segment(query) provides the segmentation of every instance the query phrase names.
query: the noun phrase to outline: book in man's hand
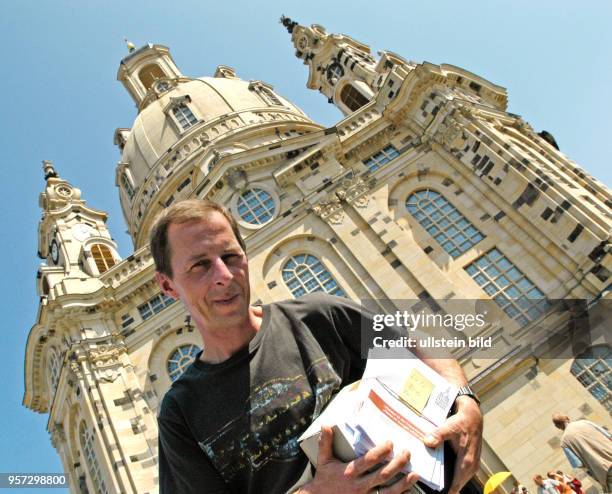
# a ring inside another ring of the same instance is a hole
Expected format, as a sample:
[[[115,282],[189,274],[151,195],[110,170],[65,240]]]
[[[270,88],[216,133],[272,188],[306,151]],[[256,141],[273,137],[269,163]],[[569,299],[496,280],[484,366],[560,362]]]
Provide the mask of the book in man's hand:
[[[443,423],[457,394],[457,388],[413,355],[408,355],[403,358],[369,358],[362,380],[342,389],[300,438],[300,446],[316,468],[318,451],[318,440],[322,425],[331,425],[334,431],[334,455],[345,463],[363,455],[370,449],[389,440],[393,441],[394,452],[398,454],[405,449],[410,451],[412,457],[402,473],[415,472],[419,474],[420,482],[437,491],[444,489],[444,447],[427,448],[422,439]]]

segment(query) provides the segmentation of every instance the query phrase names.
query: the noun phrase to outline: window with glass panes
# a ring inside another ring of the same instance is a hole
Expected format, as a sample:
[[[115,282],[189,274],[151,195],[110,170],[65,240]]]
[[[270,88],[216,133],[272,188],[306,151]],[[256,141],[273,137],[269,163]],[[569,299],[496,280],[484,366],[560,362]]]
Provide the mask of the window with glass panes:
[[[285,264],[282,271],[282,276],[285,283],[295,298],[308,293],[322,291],[333,295],[342,296],[346,296],[331,274],[318,258],[309,254],[302,254],[291,257]]]
[[[359,91],[351,85],[347,84],[341,91],[340,98],[345,105],[352,111],[356,111],[363,106],[368,103],[368,99]]]
[[[276,209],[275,202],[271,194],[263,189],[259,188],[252,188],[242,193],[237,202],[237,208],[239,216],[248,223],[255,225],[260,225],[269,221],[273,218]]]
[[[167,364],[167,369],[170,379],[174,382],[186,369],[195,359],[196,356],[200,349],[197,345],[190,344],[178,346],[168,359]]]
[[[108,270],[111,267],[115,265],[115,260],[112,255],[112,253],[108,246],[100,244],[96,244],[91,247],[91,252],[93,256],[94,261],[99,272],[101,274]]]
[[[134,189],[131,184],[126,174],[124,173],[122,174],[121,175],[121,179],[123,187],[125,191],[129,198],[130,199],[134,198],[135,193]]]
[[[273,91],[268,88],[264,86],[258,86],[257,89],[258,93],[262,96],[265,101],[273,105],[282,105],[282,103],[279,98],[275,95]]]
[[[172,110],[175,117],[182,129],[185,130],[193,125],[197,123],[197,119],[189,108],[184,104],[176,105]]]
[[[129,313],[121,315],[121,322],[122,328],[126,328],[134,322],[134,320],[133,316]]]
[[[508,316],[515,320],[522,326],[546,313],[549,308],[549,302],[545,299],[545,295],[512,263],[496,248],[494,248],[464,268],[465,270]]]
[[[175,300],[168,296],[164,294],[158,294],[150,299],[145,303],[137,307],[140,315],[143,320],[145,320],[172,304]]]
[[[433,238],[437,241],[448,254],[455,258],[468,250],[483,239],[484,235],[468,220],[441,194],[431,189],[418,190],[409,196],[406,202],[406,209]]]
[[[107,494],[108,492],[104,483],[102,476],[99,462],[94,449],[94,436],[91,430],[86,427],[84,422],[81,422],[80,429],[80,439],[81,445],[90,476],[90,479],[96,494]]]
[[[612,351],[608,345],[597,345],[589,349],[576,357],[571,367],[571,372],[584,387],[612,414]]]
[[[389,162],[395,158],[400,154],[398,150],[392,145],[388,145],[388,146],[362,161],[372,173],[385,164]]]
[[[52,392],[56,391],[61,371],[61,358],[59,353],[57,349],[54,347],[49,350],[49,365],[48,365],[51,384]]]

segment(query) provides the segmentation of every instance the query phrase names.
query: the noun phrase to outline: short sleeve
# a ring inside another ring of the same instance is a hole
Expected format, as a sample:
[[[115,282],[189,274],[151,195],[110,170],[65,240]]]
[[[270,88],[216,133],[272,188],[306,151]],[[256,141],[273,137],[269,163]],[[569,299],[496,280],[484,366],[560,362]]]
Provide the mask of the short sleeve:
[[[158,420],[159,440],[159,472],[160,494],[228,494],[229,490],[223,481],[184,424],[159,416]]]

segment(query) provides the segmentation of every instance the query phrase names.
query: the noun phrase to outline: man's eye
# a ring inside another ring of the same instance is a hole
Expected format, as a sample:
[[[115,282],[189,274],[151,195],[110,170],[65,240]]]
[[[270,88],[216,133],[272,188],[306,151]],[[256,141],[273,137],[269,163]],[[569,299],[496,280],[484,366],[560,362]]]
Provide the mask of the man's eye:
[[[195,263],[194,264],[191,269],[206,269],[208,266],[208,261],[204,260],[200,260]]]
[[[223,259],[226,264],[230,263],[234,263],[240,260],[241,258],[242,257],[238,254],[234,253],[230,254],[227,254],[223,256]]]

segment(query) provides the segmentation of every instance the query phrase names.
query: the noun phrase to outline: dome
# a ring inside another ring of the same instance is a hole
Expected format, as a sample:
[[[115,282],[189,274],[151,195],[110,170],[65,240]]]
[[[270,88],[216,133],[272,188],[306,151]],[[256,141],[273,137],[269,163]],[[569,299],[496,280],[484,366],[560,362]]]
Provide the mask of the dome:
[[[140,111],[131,129],[116,129],[115,141],[123,152],[116,170],[116,184],[119,188],[121,204],[129,231],[137,246],[144,242],[143,229],[147,228],[160,208],[186,193],[188,184],[195,188],[191,173],[197,168],[198,183],[208,172],[210,159],[279,141],[281,135],[296,135],[320,130],[321,126],[309,119],[300,109],[272,91],[272,87],[262,81],[247,81],[236,78],[232,68],[220,66],[214,77],[191,79],[183,77],[158,77],[147,80],[146,93],[142,91],[136,101]]]
[[[198,134],[198,129],[204,130],[214,121],[231,114],[239,114],[238,121],[240,127],[247,127],[256,123],[261,123],[261,119],[256,117],[253,111],[274,107],[275,110],[297,114],[305,120],[305,114],[298,108],[283,98],[273,94],[267,85],[260,83],[260,88],[264,88],[264,95],[272,95],[281,105],[267,103],[257,89],[257,83],[242,80],[237,78],[204,77],[180,84],[144,108],[137,117],[125,141],[121,162],[129,164],[133,182],[133,186],[136,190],[145,180],[160,159],[186,137]],[[197,119],[197,123],[186,130],[178,128],[171,117],[169,107],[173,101],[186,101],[190,110]]]

